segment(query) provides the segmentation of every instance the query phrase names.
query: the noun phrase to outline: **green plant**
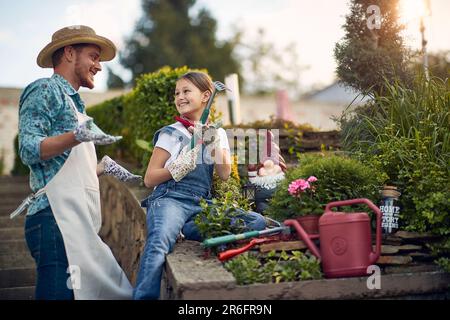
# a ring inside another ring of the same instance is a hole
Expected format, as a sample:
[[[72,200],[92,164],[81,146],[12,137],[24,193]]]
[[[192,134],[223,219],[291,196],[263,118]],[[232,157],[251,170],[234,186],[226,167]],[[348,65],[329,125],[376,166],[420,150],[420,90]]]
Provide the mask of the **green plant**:
[[[225,268],[232,273],[239,285],[245,285],[255,283],[265,283],[272,282],[276,283],[293,281],[319,279],[323,277],[320,266],[320,261],[310,254],[305,254],[300,251],[292,251],[290,255],[283,250],[278,256],[275,251],[271,251],[264,257],[260,257],[246,253],[240,255],[225,263]]]
[[[236,205],[242,209],[246,210],[250,209],[251,205],[248,200],[243,196],[242,191],[242,187],[238,171],[237,156],[233,155],[231,158],[232,162],[231,167],[231,172],[230,176],[227,181],[223,181],[214,171],[213,178],[212,196],[220,202],[224,200],[228,192],[233,195],[233,200]]]
[[[301,157],[299,165],[286,171],[286,179],[281,182],[269,204],[266,214],[275,219],[282,221],[289,218],[311,214],[322,214],[328,202],[358,198],[367,198],[376,204],[379,198],[379,190],[383,183],[385,176],[374,169],[364,164],[357,160],[337,155],[325,156],[317,155],[305,155]],[[316,177],[314,196],[312,199],[305,197],[304,202],[300,202],[289,193],[289,185],[292,181],[311,176]],[[343,207],[343,211],[353,211],[353,208]]]
[[[100,159],[105,155],[109,155],[113,158],[117,158],[127,162],[132,162],[136,167],[137,163],[135,159],[130,147],[135,143],[132,133],[132,123],[129,122],[127,118],[126,107],[132,97],[131,92],[91,107],[87,109],[87,113],[92,117],[93,117],[96,124],[109,134],[114,135],[122,136],[123,139],[113,144],[104,146],[96,146],[97,157]]]
[[[228,234],[238,234],[243,232],[245,228],[245,224],[243,220],[239,218],[239,215],[245,214],[238,204],[235,200],[235,195],[231,192],[225,192],[220,200],[214,198],[209,205],[206,200],[201,199],[200,204],[203,210],[195,217],[194,221],[202,237],[205,239],[221,236]]]
[[[4,153],[2,148],[2,152],[0,154],[0,177],[3,173],[4,169]]]
[[[410,71],[407,64],[410,53],[405,44],[401,35],[404,25],[400,24],[398,10],[399,0],[349,0],[350,13],[346,16],[346,21],[343,27],[345,34],[342,40],[337,43],[334,50],[334,55],[337,62],[336,72],[340,80],[347,85],[363,92],[383,92],[384,88],[383,77],[390,79],[399,78],[405,83],[410,83]],[[378,7],[379,22],[383,25],[378,29],[374,24],[375,13],[369,13],[372,5]]]
[[[436,262],[445,272],[450,273],[450,259],[448,258],[442,257],[437,260],[436,261]]]
[[[15,156],[13,170],[12,168],[11,174],[14,176],[25,176],[29,174],[29,170],[28,166],[24,165],[21,160],[19,154],[18,149],[19,151],[18,142],[18,136],[17,134],[14,140],[14,146]]]
[[[405,88],[397,82],[384,84],[387,89],[384,96],[376,96],[374,100],[363,109],[344,114],[341,124],[343,135],[343,147],[369,166],[386,173],[389,183],[395,184],[403,194],[399,199],[402,209],[400,219],[400,228],[422,232],[430,232],[440,235],[450,235],[450,123],[449,114],[450,97],[449,82],[434,78],[428,81],[418,77],[413,88]]]

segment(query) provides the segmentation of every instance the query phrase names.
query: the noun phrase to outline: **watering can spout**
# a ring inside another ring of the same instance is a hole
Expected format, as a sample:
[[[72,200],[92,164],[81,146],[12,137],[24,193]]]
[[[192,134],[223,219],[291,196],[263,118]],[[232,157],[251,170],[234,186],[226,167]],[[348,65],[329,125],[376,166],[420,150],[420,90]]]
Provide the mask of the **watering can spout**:
[[[308,248],[311,252],[317,259],[321,260],[321,255],[318,248],[317,247],[312,241],[301,225],[300,225],[298,221],[293,219],[289,219],[284,221],[284,225],[289,226],[294,228],[299,236],[304,241]]]

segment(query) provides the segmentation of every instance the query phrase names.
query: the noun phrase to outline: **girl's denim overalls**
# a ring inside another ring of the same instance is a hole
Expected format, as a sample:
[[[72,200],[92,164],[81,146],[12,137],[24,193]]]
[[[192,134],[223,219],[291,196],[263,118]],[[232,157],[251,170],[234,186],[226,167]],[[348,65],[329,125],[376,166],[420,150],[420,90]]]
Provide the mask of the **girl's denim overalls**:
[[[210,201],[211,197],[212,178],[214,166],[205,151],[198,158],[196,169],[187,175],[181,181],[176,182],[172,179],[158,185],[150,196],[142,202],[142,206],[147,207],[147,239],[142,257],[134,294],[134,299],[159,299],[162,271],[165,260],[165,255],[172,251],[178,235],[182,229],[187,239],[196,240],[202,240],[192,219],[202,211],[199,203],[202,198]],[[248,229],[261,230],[265,228],[265,219],[256,212],[251,212],[243,217]],[[174,135],[182,144],[183,148],[191,139],[173,127],[166,126],[156,132],[153,141],[154,146],[160,133],[165,132]]]

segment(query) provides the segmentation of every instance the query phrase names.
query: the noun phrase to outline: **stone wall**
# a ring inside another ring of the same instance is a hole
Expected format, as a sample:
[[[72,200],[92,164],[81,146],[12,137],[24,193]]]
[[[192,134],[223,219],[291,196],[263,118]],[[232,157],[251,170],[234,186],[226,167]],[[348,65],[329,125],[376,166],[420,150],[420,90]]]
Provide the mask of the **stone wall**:
[[[145,198],[146,193],[149,193],[148,189],[135,187],[131,188],[125,184],[111,177],[100,177],[100,185],[102,208],[102,214],[103,224],[100,233],[101,238],[109,245],[112,250],[114,255],[134,286],[136,281],[140,258],[145,242],[146,235],[145,214],[144,210],[140,205],[139,199]]]

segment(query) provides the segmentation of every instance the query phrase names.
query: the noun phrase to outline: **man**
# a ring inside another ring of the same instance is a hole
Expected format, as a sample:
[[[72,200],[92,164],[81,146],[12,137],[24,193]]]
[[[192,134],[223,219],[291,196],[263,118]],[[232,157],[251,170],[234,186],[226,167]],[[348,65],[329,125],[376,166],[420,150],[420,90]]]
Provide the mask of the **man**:
[[[112,60],[117,52],[114,44],[109,40],[96,34],[94,30],[86,26],[74,26],[61,29],[54,33],[51,42],[40,51],[36,62],[41,68],[54,68],[54,74],[49,78],[40,79],[27,86],[21,96],[19,104],[19,152],[22,162],[30,167],[30,185],[34,193],[26,218],[25,233],[28,246],[37,266],[36,299],[130,299],[132,292],[131,285],[109,249],[97,235],[101,225],[100,202],[97,176],[101,174],[113,175],[123,181],[139,179],[106,156],[97,166],[94,144],[104,145],[113,143],[122,138],[107,135],[94,124],[93,119],[86,115],[85,106],[78,93],[80,87],[93,88],[95,74],[103,69],[99,62]]]

